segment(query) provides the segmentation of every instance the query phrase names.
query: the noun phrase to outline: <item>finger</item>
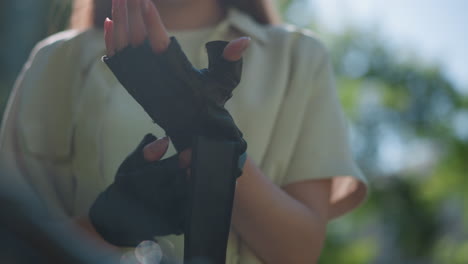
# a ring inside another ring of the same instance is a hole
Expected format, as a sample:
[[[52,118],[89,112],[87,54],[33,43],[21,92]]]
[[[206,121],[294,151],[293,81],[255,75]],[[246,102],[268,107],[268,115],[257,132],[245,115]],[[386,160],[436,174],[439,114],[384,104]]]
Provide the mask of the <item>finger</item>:
[[[245,50],[246,50],[250,43],[250,37],[243,37],[236,39],[229,42],[229,43],[225,48],[223,52],[223,56],[225,60],[231,61],[235,61],[239,60],[242,56]]]
[[[241,78],[243,61],[242,58],[243,51],[247,48],[251,38],[243,37],[230,42],[222,41],[210,41],[205,44],[208,55],[208,70],[214,74],[217,78],[220,81],[224,83],[226,89],[222,90],[223,97],[229,98],[231,95],[232,90],[239,84]]]
[[[115,50],[118,51],[124,48],[128,45],[128,27],[127,4],[127,0],[113,0],[112,13],[114,24],[114,40]]]
[[[143,17],[146,28],[147,34],[153,50],[156,53],[160,53],[166,50],[170,42],[169,35],[166,30],[163,24],[158,11],[153,3],[149,0],[143,0]]]
[[[191,162],[192,151],[191,149],[187,149],[183,151],[179,154],[179,167],[183,168],[187,168],[189,167]]]
[[[143,43],[146,36],[146,31],[145,26],[142,15],[141,6],[141,0],[127,0],[128,6],[128,13],[129,35],[129,41],[132,46],[137,46]]]
[[[169,144],[169,140],[167,136],[163,138],[159,139],[147,145],[143,148],[143,155],[145,159],[146,160],[151,162],[152,161],[156,161],[161,159],[166,152],[168,148]]]
[[[104,23],[104,36],[107,56],[110,57],[111,57],[115,54],[115,50],[113,40],[113,21],[108,18],[107,17]]]

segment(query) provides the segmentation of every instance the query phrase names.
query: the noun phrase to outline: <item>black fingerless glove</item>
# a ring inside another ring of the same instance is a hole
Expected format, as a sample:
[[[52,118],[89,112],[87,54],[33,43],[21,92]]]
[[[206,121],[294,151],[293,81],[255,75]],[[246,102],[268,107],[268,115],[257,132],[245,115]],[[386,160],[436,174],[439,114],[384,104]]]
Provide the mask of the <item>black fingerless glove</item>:
[[[240,81],[242,66],[242,60],[231,62],[223,58],[223,51],[228,42],[222,41],[213,41],[206,44],[209,60],[209,68],[200,70],[194,68],[188,60],[175,38],[171,37],[167,50],[160,54],[155,54],[147,42],[137,47],[129,46],[111,57],[102,57],[104,61],[124,87],[144,109],[155,122],[164,129],[166,133],[171,139],[175,147],[179,152],[192,146],[194,136],[203,136],[214,139],[234,141],[239,144],[239,155],[245,152],[247,145],[229,112],[224,107],[225,103],[232,95],[232,91]]]
[[[93,204],[89,212],[90,219],[97,232],[107,241],[118,246],[135,246],[144,240],[151,240],[155,236],[174,234],[180,234],[184,232],[186,210],[187,206],[187,195],[186,174],[184,169],[179,168],[177,155],[164,160],[153,162],[146,161],[143,156],[143,147],[157,139],[153,135],[147,134],[133,153],[128,156],[121,165],[118,170],[113,183],[102,193],[98,197]]]

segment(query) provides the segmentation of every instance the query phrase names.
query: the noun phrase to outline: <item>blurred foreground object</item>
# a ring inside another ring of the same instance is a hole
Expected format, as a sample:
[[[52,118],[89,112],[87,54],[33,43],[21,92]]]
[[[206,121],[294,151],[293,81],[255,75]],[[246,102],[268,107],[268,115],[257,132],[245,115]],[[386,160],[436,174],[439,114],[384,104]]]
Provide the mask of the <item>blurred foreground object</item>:
[[[60,222],[48,214],[46,210],[36,197],[30,192],[21,186],[5,182],[5,172],[0,172],[0,205],[2,212],[0,219],[0,263],[25,264],[33,263],[37,264],[46,263],[89,264],[97,264],[118,263],[118,258],[105,250],[101,247],[82,235],[70,225],[64,222]]]

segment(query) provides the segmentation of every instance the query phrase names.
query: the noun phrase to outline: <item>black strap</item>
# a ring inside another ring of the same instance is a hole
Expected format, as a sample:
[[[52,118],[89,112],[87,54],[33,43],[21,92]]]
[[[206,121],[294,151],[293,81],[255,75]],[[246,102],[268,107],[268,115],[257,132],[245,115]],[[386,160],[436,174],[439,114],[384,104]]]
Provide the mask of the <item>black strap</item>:
[[[221,264],[225,263],[228,237],[230,228],[232,210],[236,180],[239,173],[238,162],[239,158],[238,149],[239,145],[234,142],[213,140],[203,137],[196,137],[192,155],[192,172],[189,185],[189,193],[188,218],[185,236],[184,257],[185,263]]]

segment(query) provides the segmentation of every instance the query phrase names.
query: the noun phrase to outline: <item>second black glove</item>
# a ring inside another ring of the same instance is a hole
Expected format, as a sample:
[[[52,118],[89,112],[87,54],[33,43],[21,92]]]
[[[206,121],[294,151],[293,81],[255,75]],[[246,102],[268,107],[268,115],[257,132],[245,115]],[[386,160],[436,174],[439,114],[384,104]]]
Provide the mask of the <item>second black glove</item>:
[[[174,234],[182,234],[184,230],[187,201],[186,173],[184,169],[179,168],[179,162],[176,155],[164,160],[153,162],[146,161],[143,156],[143,147],[154,141],[157,137],[147,134],[133,153],[126,158],[119,168],[113,182],[105,191],[100,194],[93,204],[89,212],[90,219],[97,232],[108,242],[118,246],[137,246],[142,240],[151,240],[155,236]]]

